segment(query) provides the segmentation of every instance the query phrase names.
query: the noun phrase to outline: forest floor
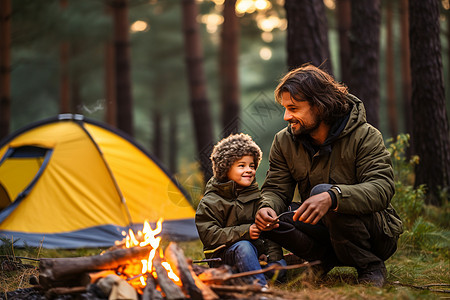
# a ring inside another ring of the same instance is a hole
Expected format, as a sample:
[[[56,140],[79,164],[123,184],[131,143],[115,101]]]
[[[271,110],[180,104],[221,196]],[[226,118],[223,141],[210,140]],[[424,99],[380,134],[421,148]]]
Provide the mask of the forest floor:
[[[286,283],[270,283],[270,288],[289,295],[289,299],[448,299],[450,295],[450,262],[448,258],[448,252],[434,251],[420,251],[416,252],[409,248],[407,244],[400,242],[398,251],[386,263],[388,273],[387,284],[382,288],[358,284],[356,272],[353,268],[345,267],[334,268],[323,281],[315,283],[305,282],[302,276],[304,269],[296,269],[288,271]],[[29,268],[15,270],[6,268],[2,263],[0,270],[0,298],[4,298],[6,292],[32,287],[29,283],[29,277],[33,275],[38,276],[37,262],[32,260],[21,260],[25,263],[30,264]],[[20,257],[36,258],[86,256],[98,254],[101,250],[97,249],[55,250],[29,248],[25,249],[10,249],[5,252]],[[185,256],[194,260],[199,260],[203,258],[201,241],[192,241],[190,242],[179,242],[178,245],[184,250]]]

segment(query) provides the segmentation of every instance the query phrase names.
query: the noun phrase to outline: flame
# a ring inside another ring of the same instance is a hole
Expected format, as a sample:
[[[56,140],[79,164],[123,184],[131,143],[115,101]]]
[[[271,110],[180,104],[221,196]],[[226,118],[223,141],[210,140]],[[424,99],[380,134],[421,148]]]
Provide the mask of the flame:
[[[142,259],[141,261],[142,267],[141,272],[142,276],[139,276],[140,289],[146,286],[146,276],[152,276],[157,279],[157,275],[153,268],[153,260],[157,252],[160,247],[161,237],[155,237],[162,232],[162,228],[163,218],[160,218],[156,224],[156,228],[152,229],[148,221],[144,221],[143,230],[138,232],[137,235],[130,229],[125,239],[125,244],[126,248],[137,247],[144,247],[150,245],[152,249],[150,251],[147,259]],[[177,284],[181,285],[180,279],[174,272],[172,268],[168,262],[162,260],[161,265],[166,269],[169,278]],[[162,251],[160,255],[163,260]]]

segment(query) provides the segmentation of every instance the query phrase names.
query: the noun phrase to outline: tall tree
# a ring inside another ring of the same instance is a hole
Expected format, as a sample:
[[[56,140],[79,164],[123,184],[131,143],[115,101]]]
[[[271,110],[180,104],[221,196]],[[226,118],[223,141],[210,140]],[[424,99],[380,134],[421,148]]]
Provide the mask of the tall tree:
[[[449,127],[445,103],[444,84],[443,84],[440,35],[439,12],[438,0],[410,0],[409,4],[412,88],[412,104],[414,148],[420,159],[416,169],[416,185],[426,184],[428,188],[427,200],[429,204],[440,205],[439,190],[450,187],[450,142]]]
[[[387,98],[387,102],[388,120],[389,130],[391,137],[396,137],[398,133],[398,125],[397,118],[398,118],[396,106],[395,83],[395,75],[394,45],[393,22],[393,1],[387,1],[386,4],[386,46],[386,76]]]
[[[239,114],[240,110],[239,87],[238,61],[239,59],[239,21],[235,11],[236,0],[226,0],[224,6],[223,14],[224,20],[221,35],[220,54],[220,61],[219,65],[220,75],[220,79],[222,118],[223,136],[226,137],[232,133],[237,133],[239,130]]]
[[[400,0],[400,12],[401,44],[401,61],[402,95],[403,103],[402,103],[404,118],[405,132],[410,134],[410,146],[407,150],[407,155],[409,158],[414,151],[413,147],[414,143],[412,133],[412,126],[411,97],[412,90],[411,83],[411,76],[410,53],[409,28],[409,17],[408,0]]]
[[[117,126],[116,91],[115,84],[116,80],[114,59],[115,57],[114,45],[112,39],[109,37],[105,43],[104,49],[105,53],[104,60],[104,77],[105,108],[106,108],[105,115],[105,121],[112,126]],[[112,11],[110,5],[105,5],[105,14],[111,17]]]
[[[176,174],[178,172],[177,163],[177,151],[178,147],[177,136],[178,131],[177,124],[177,120],[178,120],[176,112],[172,109],[169,113],[169,131],[170,133],[168,138],[169,140],[169,169],[172,174]]]
[[[350,46],[349,35],[351,24],[351,4],[350,0],[336,0],[337,23],[339,36],[339,52],[340,64],[341,80],[345,83],[349,82],[351,77],[350,63],[351,59],[351,50]]]
[[[11,58],[10,54],[11,40],[11,0],[0,0],[0,139],[8,135],[10,127],[11,111],[11,91],[10,87],[11,83]]]
[[[114,34],[116,69],[116,88],[117,110],[117,127],[132,136],[134,135],[133,120],[133,102],[131,88],[130,51],[129,20],[128,22],[128,0],[111,0],[111,4],[113,9],[114,21]]]
[[[117,113],[116,90],[115,86],[116,78],[115,74],[114,57],[114,47],[111,41],[107,41],[105,45],[105,56],[104,60],[105,70],[105,104],[106,109],[105,116],[105,121],[109,124],[113,126],[117,126]]]
[[[310,63],[316,66],[320,66],[325,70],[331,73],[332,71],[328,39],[328,26],[325,11],[325,6],[323,0],[286,0],[285,5],[286,15],[288,23],[287,38],[288,66],[290,70],[298,67],[305,63]]]
[[[209,101],[207,97],[206,88],[206,82],[203,64],[203,50],[201,42],[200,29],[196,19],[198,15],[198,8],[195,0],[182,0],[183,30],[188,78],[189,83],[190,103],[191,110],[194,126],[197,150],[202,171],[206,182],[212,176],[211,163],[209,158],[213,145],[213,131],[211,118]]]
[[[352,0],[351,5],[352,14],[351,37],[350,41],[352,54],[351,67],[351,71],[352,77],[349,84],[350,91],[361,99],[365,105],[367,117],[367,121],[375,127],[379,127],[379,51],[380,29],[380,0]]]
[[[60,62],[59,60],[60,66],[60,110],[59,108],[60,113],[67,113],[71,112],[70,95],[70,81],[69,77],[70,69],[69,67],[70,53],[69,54],[70,48],[68,40],[63,40],[60,44]],[[68,4],[68,0],[60,0],[60,5],[62,10],[67,9]]]

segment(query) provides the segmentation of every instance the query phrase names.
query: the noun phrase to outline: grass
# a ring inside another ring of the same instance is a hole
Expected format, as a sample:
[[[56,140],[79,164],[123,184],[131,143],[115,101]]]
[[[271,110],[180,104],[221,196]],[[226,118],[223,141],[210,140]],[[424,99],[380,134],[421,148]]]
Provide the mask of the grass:
[[[430,251],[413,249],[408,243],[407,239],[401,239],[398,251],[386,263],[388,271],[388,283],[382,288],[358,285],[356,281],[356,272],[353,268],[341,267],[333,269],[323,281],[315,284],[304,282],[301,269],[288,271],[288,282],[283,284],[272,283],[273,288],[288,294],[290,299],[441,299],[450,295],[448,293],[436,292],[424,289],[427,284],[447,284],[447,286],[436,286],[432,288],[450,291],[450,269],[448,255],[441,251]],[[31,267],[14,270],[3,269],[6,265],[3,260],[0,272],[0,289],[1,293],[31,286],[28,281],[30,276],[38,276],[37,262],[22,259],[22,263],[29,265]],[[48,257],[67,257],[86,256],[98,254],[105,249],[50,250],[27,247],[23,249],[6,248],[8,252],[14,251],[15,257],[27,257],[31,258]],[[203,258],[201,241],[196,241],[178,243],[188,258],[199,260]],[[163,247],[167,246],[167,241],[163,243]],[[1,251],[5,254],[5,246]]]

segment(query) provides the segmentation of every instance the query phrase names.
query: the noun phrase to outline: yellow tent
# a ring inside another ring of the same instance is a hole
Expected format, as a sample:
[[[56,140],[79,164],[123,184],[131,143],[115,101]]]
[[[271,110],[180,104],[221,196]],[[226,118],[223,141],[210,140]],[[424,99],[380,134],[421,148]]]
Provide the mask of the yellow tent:
[[[159,163],[129,137],[122,133],[103,124],[87,119],[80,115],[65,114],[54,118],[35,123],[11,135],[0,143],[0,237],[19,241],[15,245],[38,246],[42,243],[45,248],[68,248],[112,246],[115,241],[123,239],[122,232],[131,226],[135,229],[142,229],[142,223],[147,220],[153,225],[160,217],[164,218],[162,235],[175,239],[194,239],[198,237],[194,221],[195,212],[185,192],[171,177]]]

